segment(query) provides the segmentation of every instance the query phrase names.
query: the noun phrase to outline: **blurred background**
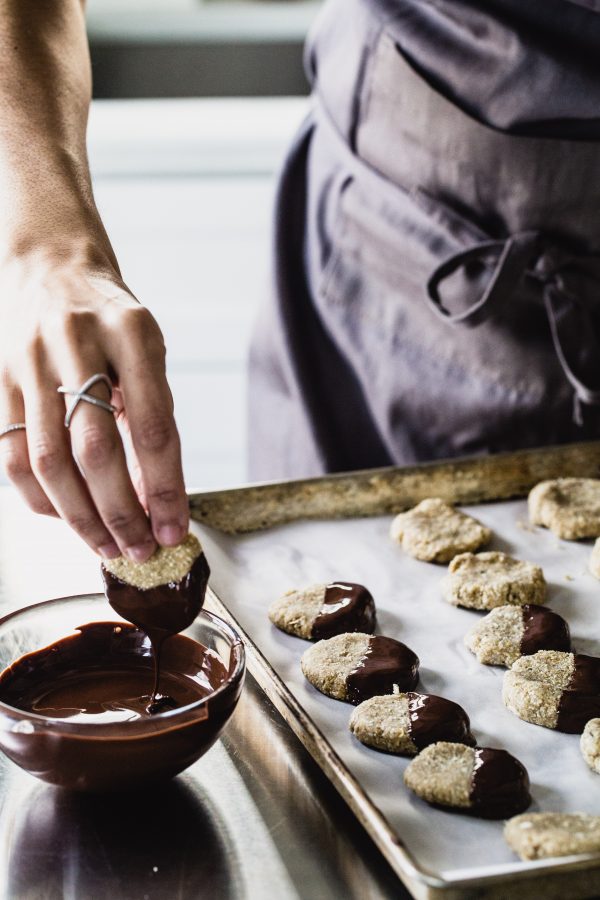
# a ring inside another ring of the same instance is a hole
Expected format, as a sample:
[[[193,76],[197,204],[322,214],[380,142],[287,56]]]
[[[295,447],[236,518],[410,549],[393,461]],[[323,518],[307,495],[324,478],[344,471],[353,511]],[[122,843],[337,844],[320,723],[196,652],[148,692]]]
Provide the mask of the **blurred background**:
[[[308,87],[302,69],[302,43],[320,4],[303,0],[88,0],[87,17],[94,76],[94,99],[89,128],[89,150],[96,197],[127,283],[137,296],[156,316],[166,337],[169,373],[182,440],[187,486],[204,489],[236,485],[246,481],[246,357],[253,319],[268,289],[271,208],[276,174],[287,146],[306,109]]]

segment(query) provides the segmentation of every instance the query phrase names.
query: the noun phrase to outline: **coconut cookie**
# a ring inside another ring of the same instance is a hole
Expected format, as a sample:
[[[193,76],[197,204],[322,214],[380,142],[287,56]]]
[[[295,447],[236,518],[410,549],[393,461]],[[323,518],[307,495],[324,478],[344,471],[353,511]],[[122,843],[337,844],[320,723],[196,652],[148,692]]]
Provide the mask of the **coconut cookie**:
[[[491,531],[476,520],[447,504],[439,498],[430,498],[424,500],[412,509],[396,516],[392,523],[390,533],[393,540],[398,542],[407,553],[420,560],[442,563],[448,562],[459,553],[476,550],[491,540]]]
[[[600,538],[598,538],[595,543],[592,552],[589,563],[589,570],[596,578],[600,579]]]
[[[563,478],[541,482],[531,490],[528,500],[530,518],[533,524],[541,525],[549,529],[560,538],[568,540],[596,537],[600,536],[600,480],[587,478]]]
[[[470,731],[469,717],[459,704],[441,697],[412,692],[382,696],[375,696],[363,702],[353,711],[349,725],[350,730],[363,744],[385,752],[413,756],[431,744],[439,741],[458,742],[473,746],[476,742]]]
[[[488,665],[499,665],[510,667],[520,656],[533,654],[540,650],[551,650],[570,651],[570,635],[568,623],[556,613],[542,606],[528,604],[521,607],[507,605],[498,607],[480,620],[465,636],[465,644],[476,656],[480,663]]]
[[[269,618],[274,625],[283,631],[306,640],[321,640],[343,633],[353,632],[374,633],[376,621],[375,601],[369,591],[363,585],[347,582],[336,582],[329,584],[317,584],[306,589],[289,591],[271,605],[268,612]]]
[[[505,675],[503,685],[503,700],[506,707],[522,719],[531,723],[569,733],[581,733],[589,720],[600,715],[600,659],[584,655],[550,650],[542,650],[530,656],[521,656]]]
[[[504,830],[504,837],[510,848],[524,860],[533,860],[551,857],[600,852],[600,817],[582,813],[547,813],[542,812],[516,816],[506,823]]]
[[[429,804],[451,808],[483,818],[502,819],[524,811],[531,803],[528,773],[522,764],[508,752],[499,749],[470,747],[458,743],[440,742],[425,748],[408,766],[404,775],[405,785]]]
[[[415,653],[403,643],[391,638],[359,633],[339,635],[317,643],[303,654],[301,662],[302,671],[309,682],[321,692],[333,698],[357,704],[374,696],[412,690],[418,682],[419,660]]]
[[[502,552],[491,551],[476,554],[470,553],[461,553],[451,561],[448,574],[442,583],[442,592],[446,600],[453,605],[480,610],[487,610],[508,604],[518,606],[526,604],[541,604],[545,602],[547,588],[542,569],[535,564],[518,560]]]
[[[580,744],[582,755],[588,766],[595,772],[600,774],[600,718],[594,718],[587,722],[582,734]]]

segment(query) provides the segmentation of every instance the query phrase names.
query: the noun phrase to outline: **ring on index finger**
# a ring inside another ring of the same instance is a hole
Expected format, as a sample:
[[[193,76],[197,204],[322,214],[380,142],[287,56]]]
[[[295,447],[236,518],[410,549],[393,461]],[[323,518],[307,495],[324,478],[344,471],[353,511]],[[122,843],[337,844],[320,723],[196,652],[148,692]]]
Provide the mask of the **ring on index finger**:
[[[113,385],[111,379],[104,373],[98,373],[93,375],[83,383],[79,389],[71,389],[62,385],[57,388],[58,393],[70,396],[74,398],[67,410],[64,421],[64,425],[68,429],[71,423],[72,417],[79,403],[83,401],[100,408],[112,414],[117,413],[117,408],[112,404],[87,393],[96,383],[104,383],[112,395]]]

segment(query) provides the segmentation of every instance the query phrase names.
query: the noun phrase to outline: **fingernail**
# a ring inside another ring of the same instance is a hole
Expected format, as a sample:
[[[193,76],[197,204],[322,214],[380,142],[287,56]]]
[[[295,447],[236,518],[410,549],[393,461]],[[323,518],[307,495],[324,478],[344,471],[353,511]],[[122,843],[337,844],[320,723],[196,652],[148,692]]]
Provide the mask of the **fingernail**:
[[[141,544],[131,546],[125,549],[125,555],[129,557],[132,561],[140,563],[146,561],[151,556],[154,551],[155,547],[154,541],[147,541]]]
[[[160,526],[157,530],[157,538],[160,544],[164,546],[172,546],[181,542],[185,535],[185,531],[180,525],[174,524]]]
[[[121,552],[119,548],[116,543],[113,542],[108,544],[98,547],[98,552],[100,556],[106,559],[113,559],[121,555]]]

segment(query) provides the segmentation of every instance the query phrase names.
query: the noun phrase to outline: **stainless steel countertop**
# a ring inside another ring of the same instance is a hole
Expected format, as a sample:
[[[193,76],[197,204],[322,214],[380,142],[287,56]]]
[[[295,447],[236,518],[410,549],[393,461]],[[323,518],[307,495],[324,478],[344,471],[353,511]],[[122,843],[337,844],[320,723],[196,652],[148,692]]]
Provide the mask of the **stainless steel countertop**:
[[[409,896],[337,793],[249,675],[243,696],[222,740],[187,772],[153,794],[96,797],[72,794],[37,781],[2,757],[0,761],[0,899],[5,900],[104,900],[170,900],[209,897],[213,900],[336,900],[340,898],[405,898]],[[27,511],[10,488],[0,488],[0,613],[52,597],[101,590],[97,560],[62,523],[37,517]]]

